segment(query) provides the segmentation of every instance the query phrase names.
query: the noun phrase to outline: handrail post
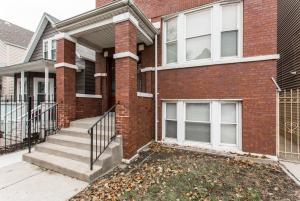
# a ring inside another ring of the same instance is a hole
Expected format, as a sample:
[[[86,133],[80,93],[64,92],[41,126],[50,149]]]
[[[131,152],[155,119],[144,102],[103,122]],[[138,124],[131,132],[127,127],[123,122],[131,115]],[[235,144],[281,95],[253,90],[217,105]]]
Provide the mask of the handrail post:
[[[28,143],[29,153],[31,153],[31,108],[32,110],[31,100],[32,100],[30,96],[28,98]]]
[[[91,150],[90,155],[91,155],[90,158],[90,170],[93,170],[93,127],[90,131],[91,139],[91,147],[90,152]]]

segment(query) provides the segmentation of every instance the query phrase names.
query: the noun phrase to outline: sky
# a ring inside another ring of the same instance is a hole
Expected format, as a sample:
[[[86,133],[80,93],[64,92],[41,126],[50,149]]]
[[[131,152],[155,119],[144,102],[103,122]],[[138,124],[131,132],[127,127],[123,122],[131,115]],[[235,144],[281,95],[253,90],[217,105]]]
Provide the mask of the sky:
[[[44,12],[46,12],[55,17],[61,20],[74,16],[95,8],[95,0],[0,0],[1,4],[0,9],[0,19],[2,19],[12,23],[30,30],[35,31],[42,16]]]

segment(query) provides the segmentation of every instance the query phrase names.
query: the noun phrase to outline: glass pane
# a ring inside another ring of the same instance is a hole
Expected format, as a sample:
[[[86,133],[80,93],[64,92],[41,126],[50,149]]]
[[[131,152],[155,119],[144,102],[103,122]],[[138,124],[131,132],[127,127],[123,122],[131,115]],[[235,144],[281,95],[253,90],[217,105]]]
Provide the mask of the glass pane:
[[[186,122],[185,127],[185,140],[202,142],[209,143],[210,143],[210,124],[194,123]]]
[[[173,19],[168,20],[166,24],[167,28],[166,26],[167,34],[167,42],[177,40],[177,18],[173,18]]]
[[[44,52],[44,59],[48,59],[48,52],[46,52],[48,51]]]
[[[176,103],[167,103],[166,106],[166,119],[172,120],[176,120],[177,118],[177,107]]]
[[[191,121],[204,121],[209,122],[210,120],[210,104],[208,103],[189,103],[187,104],[186,105],[186,120]]]
[[[177,61],[177,42],[171,42],[173,43],[168,43],[167,46],[167,63],[176,63]]]
[[[38,82],[38,93],[41,94],[45,93],[45,83],[43,82]]]
[[[237,144],[236,139],[236,125],[221,125],[221,143],[228,144]]]
[[[169,138],[177,138],[177,122],[175,121],[168,121],[167,119],[166,124],[166,137]]]
[[[56,40],[52,40],[52,50],[56,49]]]
[[[190,39],[187,39],[187,49],[186,56],[187,60],[196,60],[200,59],[211,58],[211,37],[209,34],[208,36],[204,36]]]
[[[222,6],[222,31],[226,31],[235,30],[237,29],[237,4],[230,4],[228,5]]]
[[[187,38],[211,34],[211,9],[206,9],[199,12],[191,13],[193,14],[188,14],[186,17],[186,30]]]
[[[237,56],[238,54],[238,31],[231,31],[227,32],[223,32],[222,34],[221,51],[221,55],[222,57],[233,56]]]
[[[52,50],[51,53],[52,56],[52,60],[56,60],[56,50]]]
[[[221,119],[222,123],[234,123],[238,122],[236,120],[236,104],[234,103],[224,103],[226,104],[222,104],[221,113],[222,113],[221,115]]]

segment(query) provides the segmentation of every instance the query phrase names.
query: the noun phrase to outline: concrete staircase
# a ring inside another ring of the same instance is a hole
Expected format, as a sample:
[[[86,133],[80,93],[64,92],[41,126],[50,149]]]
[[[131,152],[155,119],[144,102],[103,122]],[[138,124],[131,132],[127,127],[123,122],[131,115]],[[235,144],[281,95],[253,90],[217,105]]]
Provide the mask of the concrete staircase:
[[[90,183],[120,163],[122,159],[122,140],[120,136],[117,136],[100,157],[94,165],[92,172],[90,169],[90,136],[87,132],[90,126],[100,118],[93,118],[78,120],[71,122],[71,126],[69,128],[63,129],[57,134],[52,136],[47,137],[47,141],[35,146],[35,150],[30,154],[23,155],[23,160],[41,167],[47,169],[55,171],[65,175],[79,179]],[[97,135],[98,145],[100,143],[100,134]],[[104,139],[104,135],[102,135],[101,139]],[[96,150],[96,146],[94,146],[94,150]],[[94,139],[94,145],[96,140]]]

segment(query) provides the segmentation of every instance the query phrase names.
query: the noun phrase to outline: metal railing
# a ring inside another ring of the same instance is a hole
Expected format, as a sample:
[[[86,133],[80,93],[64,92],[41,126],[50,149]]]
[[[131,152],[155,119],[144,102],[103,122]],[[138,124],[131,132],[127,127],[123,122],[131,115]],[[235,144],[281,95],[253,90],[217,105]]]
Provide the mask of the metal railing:
[[[116,105],[115,105],[107,111],[93,126],[92,125],[88,131],[90,135],[90,169],[93,170],[93,166],[97,160],[98,160],[101,155],[107,148],[114,139],[116,137],[115,128],[115,113]]]
[[[14,96],[1,96],[0,99],[0,154],[11,152],[21,149],[29,148],[30,151],[31,145],[40,142],[45,141],[46,136],[54,133],[58,131],[57,116],[57,105],[52,98],[48,97],[47,101],[41,102],[29,97],[23,99],[19,97],[17,98]]]

